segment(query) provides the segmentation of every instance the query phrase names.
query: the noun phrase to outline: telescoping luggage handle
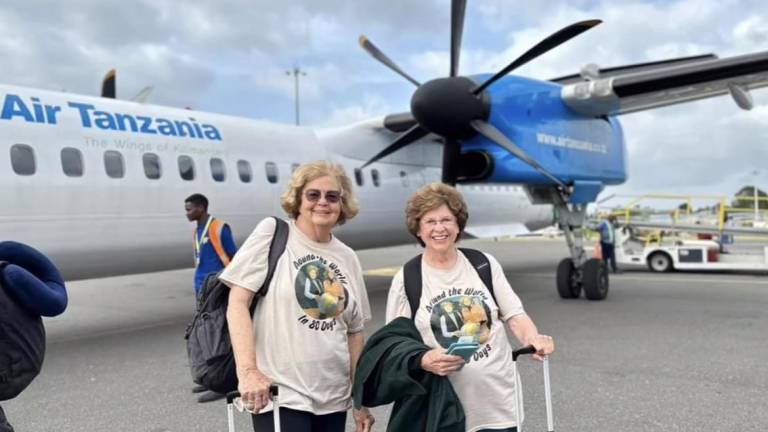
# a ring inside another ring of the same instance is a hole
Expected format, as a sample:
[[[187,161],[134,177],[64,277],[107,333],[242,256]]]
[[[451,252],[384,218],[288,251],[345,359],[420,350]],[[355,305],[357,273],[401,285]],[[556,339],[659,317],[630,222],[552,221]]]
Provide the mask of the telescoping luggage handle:
[[[279,394],[278,385],[272,384],[269,389],[271,398],[273,405],[274,431],[277,432],[281,432],[280,424],[279,405]],[[233,402],[233,401],[241,396],[240,391],[233,391],[226,394],[228,419],[228,428],[229,432],[235,432]]]
[[[547,432],[554,432],[551,396],[550,381],[548,361],[548,357],[544,356],[543,367],[544,385],[546,405],[547,425]],[[515,374],[517,374],[517,358],[521,355],[533,354],[536,353],[536,348],[530,345],[513,351],[513,362],[515,365]],[[522,390],[521,388],[517,388],[515,393],[516,395],[516,405],[517,431],[522,432],[522,425],[520,421],[520,415],[522,408],[521,396]]]

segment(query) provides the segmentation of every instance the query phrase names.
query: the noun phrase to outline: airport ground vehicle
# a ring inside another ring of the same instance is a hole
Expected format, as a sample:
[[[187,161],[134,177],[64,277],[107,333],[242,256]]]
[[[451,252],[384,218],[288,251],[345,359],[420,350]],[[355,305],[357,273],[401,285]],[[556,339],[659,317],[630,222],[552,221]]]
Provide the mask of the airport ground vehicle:
[[[631,226],[617,231],[617,241],[618,245],[615,250],[617,264],[621,267],[647,266],[653,272],[665,272],[675,270],[720,271],[768,271],[768,246],[762,245],[755,245],[749,250],[723,247],[732,242],[733,236],[726,234],[715,238],[719,240],[705,239],[690,240],[676,237],[665,240],[662,234],[653,239],[643,241],[633,236]]]

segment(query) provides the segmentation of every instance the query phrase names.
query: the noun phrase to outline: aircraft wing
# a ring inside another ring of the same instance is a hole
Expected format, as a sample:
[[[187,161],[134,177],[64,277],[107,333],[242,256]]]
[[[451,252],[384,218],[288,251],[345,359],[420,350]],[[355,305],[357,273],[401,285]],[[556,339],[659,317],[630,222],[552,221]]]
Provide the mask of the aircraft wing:
[[[667,61],[637,69],[630,68],[628,73],[623,73],[619,70],[610,76],[594,75],[581,82],[572,82],[573,76],[561,78],[562,82],[571,82],[564,85],[561,91],[562,98],[570,108],[582,114],[595,116],[624,114],[717,96],[730,94],[741,108],[750,109],[752,104],[749,90],[768,86],[768,52],[757,53],[721,59],[699,59],[674,63]]]
[[[510,236],[529,233],[530,231],[524,224],[520,223],[507,223],[509,224],[489,225],[466,226],[464,232],[468,235],[474,238],[486,238]]]
[[[717,59],[717,55],[712,54],[701,55],[634,64],[626,65],[615,67],[601,68],[594,64],[585,65],[579,73],[577,73],[548,80],[563,85],[583,82],[588,80],[587,76],[596,76],[602,78],[606,78],[633,73],[655,70],[666,67],[688,64]]]

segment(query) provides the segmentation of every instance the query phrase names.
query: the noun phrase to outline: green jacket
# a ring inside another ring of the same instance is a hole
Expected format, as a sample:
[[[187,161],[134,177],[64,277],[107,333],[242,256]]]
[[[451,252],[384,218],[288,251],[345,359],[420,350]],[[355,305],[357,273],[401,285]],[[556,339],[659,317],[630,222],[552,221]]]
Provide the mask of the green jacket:
[[[421,358],[428,349],[411,319],[399,317],[380,329],[367,341],[359,360],[353,390],[354,403],[357,408],[364,406],[373,407],[394,402],[387,429],[388,432],[465,432],[465,415],[459,400],[448,378],[439,376],[423,371],[420,366]]]

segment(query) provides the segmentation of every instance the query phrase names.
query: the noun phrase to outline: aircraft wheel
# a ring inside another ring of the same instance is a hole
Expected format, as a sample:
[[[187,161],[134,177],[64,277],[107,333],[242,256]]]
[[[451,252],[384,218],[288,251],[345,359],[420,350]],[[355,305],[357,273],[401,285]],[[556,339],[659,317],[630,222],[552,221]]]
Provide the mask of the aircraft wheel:
[[[581,285],[579,281],[576,269],[571,258],[565,258],[559,262],[557,270],[557,289],[561,298],[569,299],[572,298],[578,298],[581,291]]]
[[[661,252],[654,252],[648,259],[648,265],[651,270],[655,272],[667,272],[673,269],[671,257],[667,253]]]
[[[583,285],[586,298],[590,300],[602,300],[606,298],[609,290],[609,283],[608,270],[604,261],[596,258],[591,258],[585,264],[583,270]]]

